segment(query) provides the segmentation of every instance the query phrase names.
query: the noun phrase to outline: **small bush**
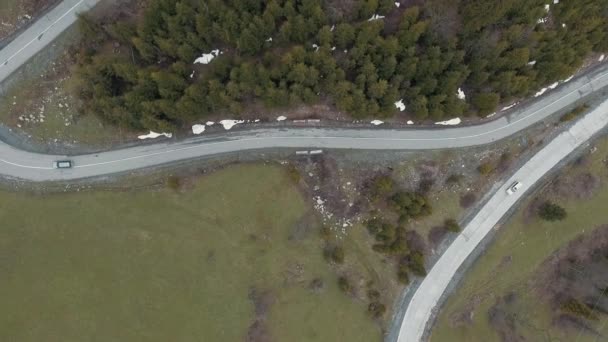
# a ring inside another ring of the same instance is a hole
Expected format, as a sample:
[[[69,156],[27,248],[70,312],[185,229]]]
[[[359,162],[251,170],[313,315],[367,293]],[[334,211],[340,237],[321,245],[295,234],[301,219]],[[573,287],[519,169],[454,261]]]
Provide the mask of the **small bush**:
[[[446,219],[444,223],[444,229],[451,232],[459,232],[461,229],[460,225],[458,223],[455,219]]]
[[[460,174],[452,174],[446,179],[445,183],[448,185],[460,185],[464,179],[465,178],[464,175]]]
[[[295,183],[299,183],[301,179],[301,175],[299,171],[295,165],[290,164],[287,168],[287,174],[290,180]]]
[[[368,311],[371,316],[375,319],[379,319],[380,318],[385,314],[386,310],[386,309],[385,305],[377,301],[373,301],[375,302],[370,303],[368,307]]]
[[[386,175],[378,176],[371,180],[369,188],[370,193],[370,197],[375,200],[380,198],[386,196],[392,192],[394,187],[394,182],[390,176]]]
[[[326,241],[328,241],[331,237],[331,230],[327,225],[326,227],[325,225],[321,227],[320,232],[321,238]]]
[[[180,189],[181,185],[181,179],[177,176],[172,176],[174,175],[167,177],[167,181],[166,183],[168,188],[172,190],[177,191]]]
[[[598,318],[596,313],[588,305],[581,302],[573,298],[571,298],[562,303],[560,307],[561,311],[570,315],[587,319],[592,320],[597,320]]]
[[[408,263],[409,270],[414,274],[421,277],[426,276],[427,273],[424,264],[424,256],[422,253],[416,252],[412,252],[408,257],[409,260]]]
[[[341,264],[344,263],[345,256],[344,253],[344,249],[340,246],[329,246],[324,249],[324,256],[327,261],[329,261],[333,262],[337,264]]]
[[[367,294],[368,294],[368,299],[369,297],[370,301],[378,301],[380,298],[380,292],[374,289],[370,289]]]
[[[352,292],[352,287],[347,277],[343,276],[342,276],[338,278],[338,285],[341,290],[346,293],[348,293]]]
[[[461,207],[465,209],[469,208],[476,202],[477,198],[476,194],[474,192],[470,192],[461,196],[459,202]]]
[[[550,221],[560,221],[566,218],[567,216],[565,209],[560,206],[549,201],[543,203],[539,208],[539,215],[543,220]]]
[[[482,175],[486,176],[491,174],[495,169],[494,164],[488,161],[481,163],[478,167],[478,172]]]

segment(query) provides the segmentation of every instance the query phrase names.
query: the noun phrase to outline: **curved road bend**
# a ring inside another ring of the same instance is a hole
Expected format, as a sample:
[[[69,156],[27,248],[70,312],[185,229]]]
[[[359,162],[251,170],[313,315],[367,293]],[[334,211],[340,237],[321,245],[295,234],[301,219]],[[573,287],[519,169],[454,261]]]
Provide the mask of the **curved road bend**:
[[[583,118],[567,131],[560,134],[526,163],[494,194],[435,264],[412,297],[402,321],[398,339],[399,342],[410,342],[419,341],[423,338],[427,325],[440,298],[457,270],[479,243],[517,201],[524,196],[526,191],[569,154],[584,143],[601,130],[608,124],[608,99],[597,108]],[[524,186],[520,191],[510,196],[506,194],[506,188],[517,180],[521,182]]]
[[[0,142],[0,174],[32,181],[66,180],[90,177],[122,172],[199,157],[241,151],[274,148],[301,148],[409,150],[452,148],[487,144],[509,136],[573,104],[581,98],[608,85],[608,66],[589,75],[570,81],[554,91],[509,116],[475,126],[468,126],[440,129],[328,129],[317,128],[287,129],[254,129],[188,139],[178,142],[160,143],[93,154],[74,156],[70,157],[38,154],[23,151]],[[74,169],[58,170],[52,168],[53,161],[67,158],[74,161]]]
[[[88,10],[97,4],[101,0],[64,0],[50,11],[36,21],[0,51],[0,82],[4,81],[11,74],[16,71],[19,67],[49,44],[77,20],[77,13],[83,12]]]

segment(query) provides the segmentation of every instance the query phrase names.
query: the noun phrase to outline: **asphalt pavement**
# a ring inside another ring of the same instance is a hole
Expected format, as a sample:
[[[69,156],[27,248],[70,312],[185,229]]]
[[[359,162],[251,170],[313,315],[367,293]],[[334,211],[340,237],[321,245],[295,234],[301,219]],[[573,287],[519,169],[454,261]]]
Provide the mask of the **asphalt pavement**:
[[[582,98],[608,85],[608,65],[591,74],[569,81],[545,96],[539,98],[524,107],[506,116],[479,125],[433,129],[384,129],[379,127],[360,129],[323,128],[255,129],[230,132],[187,139],[180,141],[168,141],[93,154],[70,156],[49,155],[26,152],[0,142],[0,174],[31,181],[67,180],[91,177],[123,172],[190,159],[227,153],[259,150],[264,149],[288,148],[392,150],[409,150],[446,149],[488,144],[510,136],[544,119],[550,115],[574,104]],[[54,160],[71,159],[75,166],[71,169],[57,170],[52,167]]]
[[[77,14],[89,10],[101,0],[64,0],[51,10],[35,22],[0,51],[0,83],[8,77],[20,67],[24,63],[35,55],[54,40],[77,20]]]

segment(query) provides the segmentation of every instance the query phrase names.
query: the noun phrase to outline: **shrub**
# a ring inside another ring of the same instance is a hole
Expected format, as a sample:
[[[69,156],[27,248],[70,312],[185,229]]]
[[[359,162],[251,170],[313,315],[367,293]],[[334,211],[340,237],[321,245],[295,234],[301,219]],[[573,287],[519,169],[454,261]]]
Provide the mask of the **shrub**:
[[[338,285],[341,290],[346,293],[348,293],[352,292],[352,287],[347,277],[343,276],[340,276],[338,279]]]
[[[444,229],[451,232],[459,232],[461,229],[460,225],[458,223],[455,219],[446,219],[444,223]]]
[[[372,301],[378,301],[380,298],[380,292],[374,289],[370,289],[367,294],[368,294],[368,298]]]
[[[482,175],[486,176],[492,173],[495,169],[495,168],[492,162],[487,161],[482,163],[478,166],[478,172]]]
[[[375,319],[379,319],[380,318],[385,314],[386,310],[386,309],[385,305],[377,301],[373,301],[375,302],[370,303],[368,307],[368,311],[371,316]]]
[[[570,298],[561,304],[560,309],[564,312],[571,315],[591,320],[597,320],[598,318],[596,313],[586,304],[582,303],[574,298]]]
[[[465,178],[464,175],[460,174],[452,174],[446,179],[445,183],[449,185],[460,185],[461,183],[464,179]]]
[[[550,221],[560,221],[566,218],[567,216],[565,209],[560,206],[549,201],[543,203],[539,208],[539,215],[543,220]]]
[[[175,191],[178,191],[181,186],[181,179],[177,176],[172,175],[167,178],[167,182],[166,183],[168,188]]]
[[[383,176],[378,176],[373,179],[370,184],[370,194],[373,199],[377,199],[381,197],[385,196],[392,192],[394,187],[394,182],[391,177],[386,175],[381,175]]]
[[[327,261],[331,261],[337,264],[341,264],[344,263],[344,249],[340,246],[327,246],[324,250],[324,256]]]
[[[424,264],[424,257],[422,253],[418,252],[412,252],[408,257],[408,266],[410,271],[416,275],[422,277],[427,275],[426,270]]]
[[[289,178],[290,179],[295,183],[299,183],[301,179],[301,175],[299,171],[295,165],[290,164],[287,168],[287,174]]]
[[[474,204],[477,199],[476,193],[470,192],[466,194],[465,194],[460,197],[460,206],[465,209],[470,207]]]

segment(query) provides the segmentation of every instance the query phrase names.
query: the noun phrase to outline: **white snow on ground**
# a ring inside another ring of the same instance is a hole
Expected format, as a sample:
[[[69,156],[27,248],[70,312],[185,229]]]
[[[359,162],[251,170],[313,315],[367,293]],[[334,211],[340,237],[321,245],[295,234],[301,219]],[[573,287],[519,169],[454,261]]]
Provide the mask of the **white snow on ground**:
[[[194,64],[209,64],[215,57],[219,56],[221,52],[220,51],[219,49],[214,49],[216,50],[213,50],[209,53],[204,53],[201,57],[197,58],[194,62]]]
[[[273,40],[272,36],[271,38],[270,36],[267,40],[266,38],[266,42],[272,42]]]
[[[383,124],[385,122],[378,120],[374,120],[370,122],[372,124],[376,126]]]
[[[553,0],[553,4],[559,4],[560,0]]]
[[[375,14],[369,19],[368,20],[368,21],[372,21],[385,18],[386,17],[381,15]]]
[[[574,78],[574,75],[572,75],[566,79],[561,82],[564,83],[568,82]]]
[[[212,121],[208,121],[205,123],[207,126],[211,126],[215,124],[216,123]]]
[[[196,124],[192,126],[192,130],[193,134],[197,135],[203,133],[205,131],[206,125]]]
[[[280,121],[284,121],[288,118],[284,116],[280,116],[275,120]]]
[[[549,4],[545,4],[545,6],[544,7],[546,12],[549,12],[550,10],[550,5]]]
[[[394,103],[396,108],[400,110],[400,111],[404,111],[406,108],[405,104],[403,103],[403,99],[400,100]]]
[[[546,23],[545,22],[549,19],[545,17],[546,18],[539,18],[537,21],[538,24]]]
[[[195,75],[195,71],[192,71],[192,72],[189,77],[192,79],[194,76]]]
[[[528,62],[527,65],[532,66],[533,66],[538,62],[535,60]]]
[[[549,89],[555,89],[559,84],[559,82],[556,82],[548,86]]]
[[[543,88],[541,89],[533,96],[538,97],[544,94],[548,89],[549,88]]]
[[[246,122],[243,120],[221,120],[219,123],[223,126],[225,130],[229,130],[235,126],[235,125],[240,124]]]
[[[312,46],[315,50],[315,52],[319,50],[319,46],[316,44],[312,44]]]
[[[409,120],[405,123],[407,123],[407,125],[412,125],[415,123],[413,121]]]
[[[457,96],[460,100],[464,100],[466,99],[466,95],[462,89],[460,88],[458,88],[458,91]]]
[[[170,138],[172,137],[172,133],[158,133],[151,131],[150,132],[150,133],[146,135],[142,135],[138,136],[138,139],[142,140],[145,139],[153,139],[157,138],[161,136],[166,136],[164,137]]]
[[[601,62],[605,59],[605,54],[603,54],[599,57],[598,61]]]
[[[400,2],[395,2],[395,6],[399,8],[400,6]]]
[[[514,107],[520,103],[518,102],[516,102],[512,104],[504,107],[500,110],[502,111],[505,111]]]
[[[439,122],[434,123],[437,125],[457,125],[461,123],[461,119],[459,118],[456,118],[445,121]]]

